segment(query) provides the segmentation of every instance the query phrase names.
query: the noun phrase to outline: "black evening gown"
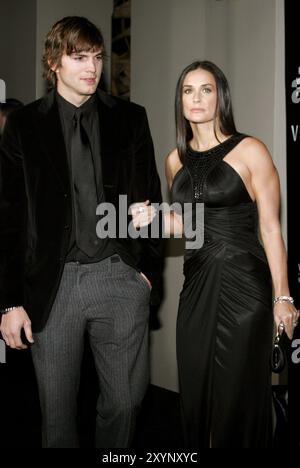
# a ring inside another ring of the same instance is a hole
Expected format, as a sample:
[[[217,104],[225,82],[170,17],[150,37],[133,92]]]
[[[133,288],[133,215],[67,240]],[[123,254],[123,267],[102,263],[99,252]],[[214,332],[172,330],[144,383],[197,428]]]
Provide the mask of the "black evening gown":
[[[272,346],[273,321],[272,304],[272,285],[270,272],[264,251],[258,239],[257,206],[252,200],[240,176],[224,158],[246,135],[235,134],[209,151],[199,152],[188,149],[184,166],[176,174],[172,187],[173,202],[204,202],[204,242],[201,248],[186,250],[184,265],[185,281],[181,292],[177,322],[177,354],[180,390],[185,442],[188,448],[212,447],[217,448],[270,448],[272,432],[270,355]]]

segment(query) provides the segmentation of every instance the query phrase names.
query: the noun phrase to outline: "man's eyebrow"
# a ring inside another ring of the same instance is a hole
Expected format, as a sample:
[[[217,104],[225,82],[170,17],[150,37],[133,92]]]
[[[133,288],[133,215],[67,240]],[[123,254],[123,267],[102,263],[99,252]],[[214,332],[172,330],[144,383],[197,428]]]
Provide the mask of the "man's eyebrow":
[[[70,54],[73,55],[86,55],[90,52],[88,51],[74,51]],[[98,55],[103,55],[103,51],[100,51],[94,54],[97,56]]]
[[[73,54],[80,55],[84,55],[88,53],[88,51],[74,51]]]

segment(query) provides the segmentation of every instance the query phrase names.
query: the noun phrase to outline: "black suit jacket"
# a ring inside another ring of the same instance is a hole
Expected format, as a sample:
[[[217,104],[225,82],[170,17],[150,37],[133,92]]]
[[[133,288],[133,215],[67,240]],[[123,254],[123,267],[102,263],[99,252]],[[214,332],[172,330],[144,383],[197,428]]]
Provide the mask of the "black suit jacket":
[[[23,305],[31,319],[33,330],[38,331],[44,328],[59,286],[69,244],[70,226],[72,221],[71,192],[66,150],[54,90],[43,98],[28,105],[11,115],[7,123],[0,149],[1,178],[0,219],[0,247],[1,251],[0,280],[0,309],[12,306]],[[152,202],[161,202],[160,182],[156,168],[152,141],[144,107],[118,99],[98,90],[97,97],[99,114],[102,175],[106,203],[113,203],[118,209],[118,197],[122,194],[128,196],[128,204],[148,199]],[[161,279],[162,261],[162,241],[158,239],[135,239],[128,238],[114,240],[115,248],[125,262],[144,272],[153,284],[151,296],[153,305],[158,302],[158,291]]]

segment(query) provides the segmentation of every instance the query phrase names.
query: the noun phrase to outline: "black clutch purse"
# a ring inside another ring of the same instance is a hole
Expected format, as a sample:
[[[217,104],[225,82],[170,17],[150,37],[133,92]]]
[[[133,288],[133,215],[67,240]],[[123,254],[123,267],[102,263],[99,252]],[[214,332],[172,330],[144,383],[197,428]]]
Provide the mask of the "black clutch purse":
[[[286,362],[286,357],[284,349],[283,341],[285,332],[284,331],[284,327],[283,327],[279,325],[278,328],[273,344],[271,358],[271,369],[273,373],[280,373],[284,369]]]

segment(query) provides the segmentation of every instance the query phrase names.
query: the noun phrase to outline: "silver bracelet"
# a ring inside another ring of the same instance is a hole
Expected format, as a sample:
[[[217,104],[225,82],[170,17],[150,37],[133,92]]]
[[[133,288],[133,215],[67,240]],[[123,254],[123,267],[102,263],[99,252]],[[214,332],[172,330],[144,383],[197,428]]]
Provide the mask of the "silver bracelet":
[[[289,296],[286,296],[282,295],[284,296],[279,296],[275,298],[273,302],[274,302],[274,305],[278,303],[288,302],[292,304],[294,303],[294,299],[293,298]]]
[[[9,307],[2,310],[1,311],[2,314],[5,314],[17,308],[22,307],[20,306],[11,306],[13,307]]]

